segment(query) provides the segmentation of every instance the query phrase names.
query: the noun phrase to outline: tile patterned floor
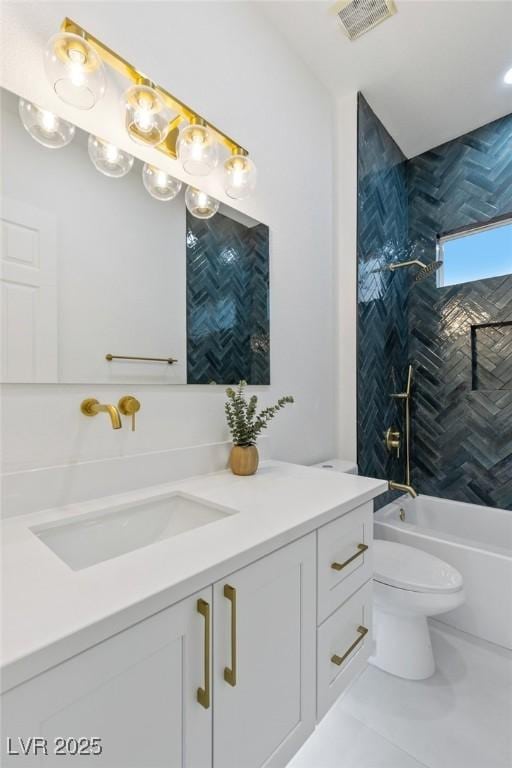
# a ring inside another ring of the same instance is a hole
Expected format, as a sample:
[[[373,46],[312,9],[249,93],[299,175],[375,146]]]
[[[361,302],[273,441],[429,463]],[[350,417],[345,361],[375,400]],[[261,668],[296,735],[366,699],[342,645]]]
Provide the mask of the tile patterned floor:
[[[432,621],[432,639],[438,668],[436,674],[427,681],[415,682],[403,680],[370,666],[330,711],[312,736],[290,763],[288,768],[512,768],[512,653]]]

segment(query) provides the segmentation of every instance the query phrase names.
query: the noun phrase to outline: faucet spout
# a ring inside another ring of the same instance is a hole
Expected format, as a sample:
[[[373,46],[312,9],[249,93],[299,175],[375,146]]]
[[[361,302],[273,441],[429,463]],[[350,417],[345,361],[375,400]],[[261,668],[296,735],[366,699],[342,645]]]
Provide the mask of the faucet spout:
[[[109,414],[111,420],[112,428],[114,429],[118,429],[122,427],[122,424],[119,411],[117,407],[111,404],[100,404],[94,408],[96,408],[97,412],[105,412]]]
[[[389,481],[388,484],[389,490],[401,491],[410,495],[413,499],[416,498],[418,494],[412,486],[392,481]]]
[[[102,412],[108,413],[110,417],[111,423],[113,429],[120,429],[122,426],[121,416],[117,407],[111,404],[102,404],[93,398],[88,398],[81,403],[81,412],[87,416],[95,416]]]

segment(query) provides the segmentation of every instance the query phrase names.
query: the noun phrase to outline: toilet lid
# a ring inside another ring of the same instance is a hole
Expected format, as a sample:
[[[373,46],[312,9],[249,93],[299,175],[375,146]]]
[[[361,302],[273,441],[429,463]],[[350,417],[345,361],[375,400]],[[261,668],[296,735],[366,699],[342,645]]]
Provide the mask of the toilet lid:
[[[442,593],[459,591],[463,585],[463,580],[461,575],[455,568],[436,557],[417,548],[394,542],[379,540],[374,540],[374,580],[395,587],[411,591],[430,593]]]

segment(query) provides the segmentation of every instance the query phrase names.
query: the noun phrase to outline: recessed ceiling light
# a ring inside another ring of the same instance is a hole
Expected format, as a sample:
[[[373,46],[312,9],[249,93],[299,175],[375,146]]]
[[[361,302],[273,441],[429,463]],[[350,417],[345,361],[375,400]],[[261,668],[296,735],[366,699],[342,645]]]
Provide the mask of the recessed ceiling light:
[[[512,68],[511,68],[505,73],[504,78],[504,80],[505,84],[510,85],[512,85]]]

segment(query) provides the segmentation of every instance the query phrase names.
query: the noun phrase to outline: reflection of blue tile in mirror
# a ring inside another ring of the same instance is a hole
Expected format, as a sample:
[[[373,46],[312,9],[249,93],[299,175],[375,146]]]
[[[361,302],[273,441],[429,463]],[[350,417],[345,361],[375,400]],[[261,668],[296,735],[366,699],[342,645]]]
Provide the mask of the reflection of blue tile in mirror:
[[[267,226],[256,222],[244,223],[220,212],[208,220],[200,220],[187,213],[187,380],[189,384],[232,384],[244,379],[250,384],[270,384],[269,288],[269,231]]]

